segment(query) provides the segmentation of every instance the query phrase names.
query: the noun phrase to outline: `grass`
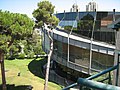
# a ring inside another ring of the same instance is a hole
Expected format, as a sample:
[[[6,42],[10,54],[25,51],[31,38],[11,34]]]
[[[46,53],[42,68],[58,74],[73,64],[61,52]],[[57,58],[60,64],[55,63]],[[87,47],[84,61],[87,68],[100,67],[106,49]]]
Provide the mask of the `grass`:
[[[41,72],[41,65],[43,65],[45,63],[43,59],[39,59],[35,60],[29,59],[20,60],[16,59],[17,60],[5,60],[5,67],[6,73],[5,71],[6,76],[6,80],[7,84],[11,85],[14,84],[15,84],[15,87],[20,86],[30,85],[34,88],[31,90],[43,90],[44,86],[44,81],[43,76]],[[49,82],[48,85],[48,90],[61,90],[60,86],[57,85],[51,82]],[[18,76],[18,74],[20,71],[20,76]],[[0,78],[1,78],[1,71],[0,72]],[[1,80],[1,79],[0,80],[0,85],[2,81]],[[14,89],[17,90],[19,89]],[[23,90],[25,89],[20,89]]]

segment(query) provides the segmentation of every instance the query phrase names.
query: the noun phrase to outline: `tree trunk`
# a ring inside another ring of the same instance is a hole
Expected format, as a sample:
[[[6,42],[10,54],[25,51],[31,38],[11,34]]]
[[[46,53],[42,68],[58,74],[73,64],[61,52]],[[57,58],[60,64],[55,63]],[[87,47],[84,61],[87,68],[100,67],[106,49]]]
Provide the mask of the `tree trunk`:
[[[49,75],[50,63],[51,56],[53,51],[53,40],[50,35],[48,30],[47,36],[49,37],[50,41],[50,51],[48,55],[48,59],[47,63],[46,72],[45,81],[44,90],[47,90],[48,83]]]
[[[0,52],[0,57],[1,69],[2,81],[2,90],[7,90],[6,85],[5,73],[4,64],[4,53],[2,52]]]

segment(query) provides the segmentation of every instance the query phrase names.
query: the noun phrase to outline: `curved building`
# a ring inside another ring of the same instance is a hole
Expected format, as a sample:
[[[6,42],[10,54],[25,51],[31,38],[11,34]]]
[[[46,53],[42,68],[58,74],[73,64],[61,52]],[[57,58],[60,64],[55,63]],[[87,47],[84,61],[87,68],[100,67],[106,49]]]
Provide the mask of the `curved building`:
[[[108,28],[108,25],[112,23],[113,21],[113,16],[115,16],[116,21],[119,17],[120,19],[120,13],[118,12],[115,13],[115,14],[112,12],[97,12],[96,17],[95,25],[95,29],[93,33],[93,41],[91,41],[91,38],[92,30],[88,30],[90,29],[90,27],[86,27],[92,25],[89,23],[90,22],[93,20],[94,20],[94,16],[96,12],[68,12],[64,13],[59,13],[55,15],[61,20],[59,24],[62,27],[69,26],[73,26],[73,27],[78,29],[78,31],[74,31],[71,33],[68,31],[58,28],[51,30],[51,32],[50,33],[54,41],[54,48],[51,60],[55,61],[54,62],[53,67],[54,65],[54,69],[57,68],[58,68],[64,72],[66,73],[67,77],[71,77],[68,75],[72,75],[76,78],[77,78],[83,73],[87,75],[91,75],[92,73],[99,72],[108,68],[114,65],[114,61],[115,39],[115,31],[112,31],[114,30]],[[48,53],[50,49],[50,42],[48,37],[46,33],[50,30],[47,25],[44,28],[42,35],[43,35],[43,48],[46,53]],[[82,27],[78,26],[78,23],[81,22],[80,24],[83,25],[85,24],[84,21],[87,25],[88,23],[90,24],[85,26],[85,27]],[[91,52],[90,50],[92,50],[92,54]],[[90,33],[89,35],[87,34]],[[77,16],[77,20],[76,18]],[[92,44],[92,48],[91,46]],[[90,55],[91,53],[91,57]]]

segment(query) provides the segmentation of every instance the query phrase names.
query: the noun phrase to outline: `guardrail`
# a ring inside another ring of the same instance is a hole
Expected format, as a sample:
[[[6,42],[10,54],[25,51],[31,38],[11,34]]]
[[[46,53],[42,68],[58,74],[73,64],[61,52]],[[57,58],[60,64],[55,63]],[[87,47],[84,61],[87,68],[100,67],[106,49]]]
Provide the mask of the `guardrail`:
[[[92,79],[94,79],[102,75],[108,73],[109,72],[112,71],[118,68],[118,65],[116,65],[112,67],[105,70],[97,74],[96,74],[95,75],[88,77],[88,78],[84,79],[83,78],[80,78],[78,79],[77,83],[75,83],[63,89],[63,90],[69,90],[70,88],[77,86],[77,85],[87,86],[87,87],[95,88],[95,89],[100,89],[100,90],[107,90],[111,88],[114,88],[110,90],[120,90],[120,87],[114,86],[113,85],[104,84],[104,83],[96,82],[96,81],[92,81]],[[82,90],[81,88],[80,90]],[[82,87],[81,87],[82,88]]]
[[[64,88],[63,90],[69,90],[69,89],[79,85],[80,86],[80,90],[87,90],[86,89],[87,87],[87,89],[91,90],[95,89],[104,90],[120,90],[120,87],[117,86],[118,84],[119,70],[119,63],[120,65],[119,59],[120,53],[118,53],[118,56],[117,65],[114,66],[102,71],[102,72],[99,73],[91,76],[87,78],[80,78],[76,81],[78,82],[71,85],[69,85],[69,86]],[[94,79],[106,74],[109,73],[109,76],[106,78],[101,81],[103,81],[108,79],[109,80],[108,84],[103,83],[94,81],[91,79]],[[110,81],[111,77],[110,72],[116,69],[117,70],[116,73],[116,86],[111,85],[110,84],[110,83],[111,79]],[[84,89],[83,89],[84,85],[86,88]]]

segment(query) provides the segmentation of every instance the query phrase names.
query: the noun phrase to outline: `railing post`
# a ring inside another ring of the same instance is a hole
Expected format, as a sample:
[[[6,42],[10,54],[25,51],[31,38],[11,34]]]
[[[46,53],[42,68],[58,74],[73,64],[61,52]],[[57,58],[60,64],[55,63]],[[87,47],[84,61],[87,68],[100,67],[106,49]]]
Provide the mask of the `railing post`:
[[[119,76],[119,61],[120,51],[118,54],[117,62],[117,66],[116,79],[116,84],[114,85],[118,86]]]
[[[111,72],[109,72],[109,79],[108,84],[111,84],[112,86],[111,76]]]
[[[92,63],[92,46],[94,34],[95,27],[96,21],[96,19],[97,13],[95,8],[95,13],[94,18],[93,27],[91,37],[90,50],[90,54],[89,67],[88,73],[90,74],[91,73]]]

